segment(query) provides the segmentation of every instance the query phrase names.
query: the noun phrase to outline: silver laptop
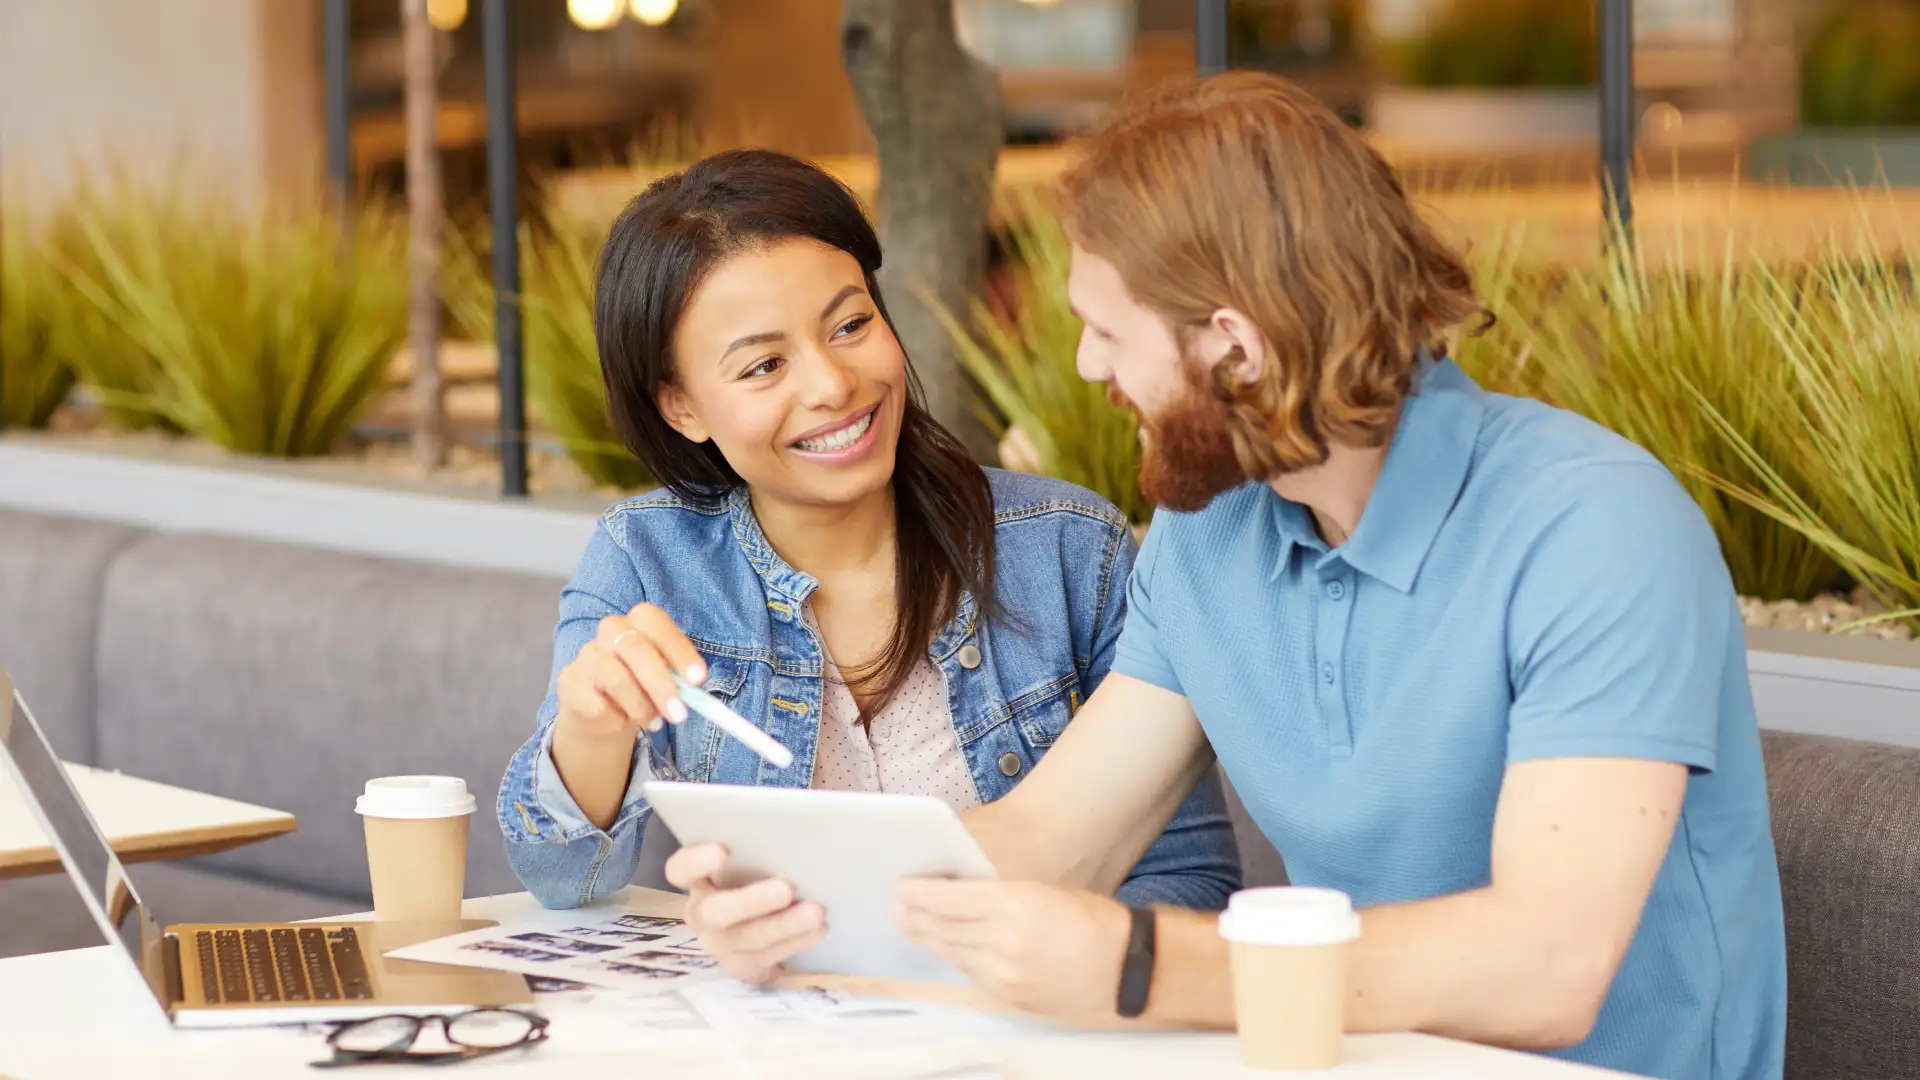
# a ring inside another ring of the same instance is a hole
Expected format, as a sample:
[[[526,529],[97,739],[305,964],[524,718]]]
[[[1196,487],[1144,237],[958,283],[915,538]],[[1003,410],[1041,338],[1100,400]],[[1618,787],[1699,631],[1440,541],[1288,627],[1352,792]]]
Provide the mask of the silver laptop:
[[[494,924],[484,920],[431,923],[358,922],[191,924],[163,927],[139,896],[104,834],[94,821],[5,669],[0,667],[0,758],[50,839],[86,907],[111,942],[117,942],[174,1023],[183,1027],[231,1027],[344,1020],[396,1012],[423,1014],[532,1001],[524,975],[389,959],[383,954],[408,944]]]

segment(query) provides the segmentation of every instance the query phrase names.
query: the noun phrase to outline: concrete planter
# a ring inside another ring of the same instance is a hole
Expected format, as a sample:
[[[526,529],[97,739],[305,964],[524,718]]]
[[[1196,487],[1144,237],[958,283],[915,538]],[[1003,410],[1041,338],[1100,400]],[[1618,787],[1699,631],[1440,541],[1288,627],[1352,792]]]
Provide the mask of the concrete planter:
[[[142,457],[0,442],[0,508],[120,522],[163,531],[218,534],[463,567],[571,576],[606,501],[588,497],[543,497],[524,501],[413,487],[397,482],[313,479],[275,462],[188,463],[164,454]]]
[[[1750,679],[1761,727],[1776,730],[1827,735],[1920,748],[1920,642],[1892,641],[1760,627],[1747,630]]]
[[[1885,184],[1902,187],[1920,186],[1920,129],[1809,129],[1762,136],[1753,141],[1746,156],[1746,172],[1755,179],[1812,186]]]
[[[1368,101],[1366,130],[1379,139],[1399,146],[1436,150],[1481,151],[1589,150],[1597,146],[1599,114],[1597,93],[1591,89],[1430,89],[1390,86],[1377,88]]]

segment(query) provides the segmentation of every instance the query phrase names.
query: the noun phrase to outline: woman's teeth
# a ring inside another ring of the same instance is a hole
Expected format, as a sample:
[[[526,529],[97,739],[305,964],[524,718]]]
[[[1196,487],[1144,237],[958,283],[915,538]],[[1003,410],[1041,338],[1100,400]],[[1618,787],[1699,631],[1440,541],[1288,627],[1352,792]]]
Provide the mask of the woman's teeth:
[[[868,430],[874,415],[871,411],[856,422],[829,435],[796,443],[797,448],[810,452],[830,452],[848,447],[858,440]]]

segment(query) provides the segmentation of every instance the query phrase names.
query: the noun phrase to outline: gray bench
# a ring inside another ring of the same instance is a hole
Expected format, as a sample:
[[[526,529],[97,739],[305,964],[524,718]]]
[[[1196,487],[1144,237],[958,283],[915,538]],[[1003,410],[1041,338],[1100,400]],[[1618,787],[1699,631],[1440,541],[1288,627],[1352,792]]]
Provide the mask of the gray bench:
[[[170,920],[303,917],[363,907],[370,901],[355,797],[367,776],[426,770],[463,776],[479,799],[467,874],[472,893],[515,891],[492,808],[506,759],[526,735],[546,681],[560,580],[546,576],[457,569],[231,538],[160,532],[0,510],[0,653],[60,754],[73,760],[294,812],[300,828],[290,836],[199,859],[134,867],[135,880]],[[98,943],[99,936],[69,901],[64,877],[0,881],[0,956]]]

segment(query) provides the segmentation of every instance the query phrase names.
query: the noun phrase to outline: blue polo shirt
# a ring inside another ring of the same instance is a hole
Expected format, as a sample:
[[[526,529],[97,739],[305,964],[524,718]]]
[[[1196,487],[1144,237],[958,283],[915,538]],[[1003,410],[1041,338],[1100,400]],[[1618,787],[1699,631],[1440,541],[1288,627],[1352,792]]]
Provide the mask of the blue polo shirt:
[[[1227,774],[1297,884],[1342,888],[1362,906],[1422,900],[1489,885],[1493,818],[1505,767],[1529,759],[1601,756],[1673,761],[1691,767],[1681,818],[1635,937],[1588,1040],[1555,1056],[1673,1080],[1770,1080],[1781,1076],[1785,1018],[1784,930],[1763,763],[1735,594],[1708,522],[1670,473],[1644,451],[1583,418],[1530,401],[1484,393],[1450,361],[1429,366],[1407,403],[1362,519],[1347,542],[1329,551],[1306,509],[1257,484],[1227,492],[1198,514],[1159,513],[1131,578],[1129,615],[1113,669],[1186,696]]]

